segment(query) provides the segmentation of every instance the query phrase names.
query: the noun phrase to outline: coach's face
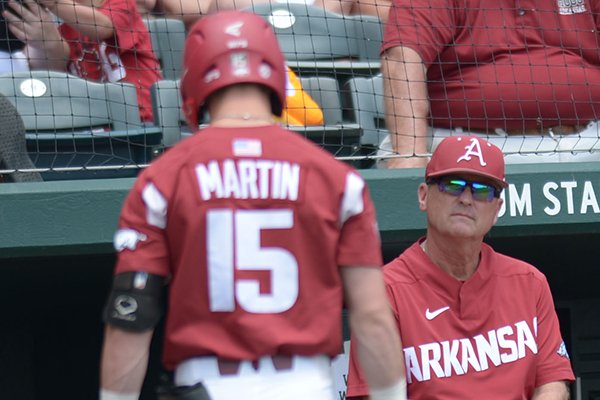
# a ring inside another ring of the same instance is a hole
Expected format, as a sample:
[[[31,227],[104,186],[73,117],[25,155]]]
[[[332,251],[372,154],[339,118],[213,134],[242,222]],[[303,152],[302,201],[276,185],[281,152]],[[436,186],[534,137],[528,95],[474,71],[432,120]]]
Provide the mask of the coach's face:
[[[495,223],[503,200],[492,195],[486,196],[486,185],[492,185],[492,182],[478,175],[461,173],[456,175],[442,177],[420,185],[418,190],[419,206],[421,210],[427,213],[428,231],[433,230],[443,236],[447,235],[455,238],[474,239],[481,240]]]

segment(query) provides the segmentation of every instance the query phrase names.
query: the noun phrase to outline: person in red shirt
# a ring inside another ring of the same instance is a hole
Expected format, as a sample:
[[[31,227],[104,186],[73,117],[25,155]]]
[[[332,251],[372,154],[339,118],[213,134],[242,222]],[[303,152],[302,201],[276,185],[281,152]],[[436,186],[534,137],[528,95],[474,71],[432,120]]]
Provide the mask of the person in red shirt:
[[[11,12],[7,11],[3,13],[16,37],[26,42],[26,51],[31,69],[43,69],[64,70],[74,75],[100,82],[128,82],[136,87],[141,119],[146,122],[153,122],[150,89],[151,85],[162,78],[158,61],[152,49],[151,37],[140,15],[136,10],[135,0],[46,0],[39,3],[32,2],[18,3],[14,1],[9,2]],[[62,21],[57,27],[54,15]]]
[[[301,2],[309,6],[321,7],[331,12],[343,15],[369,15],[378,17],[382,22],[386,22],[391,4],[391,0],[304,0]],[[271,2],[267,0],[210,0],[208,8],[209,11],[238,9],[239,10],[251,8],[254,5],[264,3],[272,3],[275,8],[278,1]],[[187,0],[194,4],[197,0]]]
[[[215,13],[199,21],[188,34],[184,54],[184,70],[181,80],[183,110],[190,127],[197,127],[203,113],[209,113],[211,124],[167,151],[139,175],[124,204],[114,241],[117,254],[114,281],[105,311],[106,326],[101,369],[101,400],[137,399],[144,378],[153,329],[161,316],[163,287],[168,287],[163,363],[174,375],[175,391],[215,400],[241,398],[249,400],[335,399],[329,360],[342,350],[341,315],[344,298],[357,341],[357,350],[376,400],[406,399],[401,346],[384,288],[379,240],[374,207],[363,179],[352,167],[333,158],[330,154],[294,132],[287,131],[274,122],[274,116],[281,116],[285,101],[286,68],[273,31],[262,17],[251,13],[234,11]]]
[[[600,116],[597,100],[600,96],[600,57],[597,51],[597,32],[600,26],[600,0],[575,1],[501,0],[484,2],[480,0],[412,0],[408,2],[396,1],[392,5],[382,48],[382,67],[386,106],[386,123],[391,135],[381,144],[387,151],[405,156],[387,159],[387,167],[422,167],[442,136],[476,133],[498,145],[507,154],[506,163],[553,161],[600,161],[600,133],[596,121]]]
[[[194,23],[209,13],[209,7],[213,0],[136,0],[138,10],[142,17],[147,19],[158,18],[180,19],[183,22],[187,30],[191,29]]]
[[[506,186],[503,155],[499,148],[482,139],[470,135],[445,138],[434,152],[425,172],[425,182],[420,184],[418,190],[419,208],[427,214],[427,233],[399,256],[384,267],[385,282],[402,342],[405,362],[408,398],[446,400],[481,398],[488,400],[525,399],[541,399],[566,400],[569,396],[567,383],[574,380],[569,357],[559,329],[559,323],[548,283],[544,275],[532,265],[496,252],[482,240],[495,223],[502,203],[501,192]],[[369,393],[369,386],[365,379],[355,352],[352,348],[347,385],[347,398],[359,398]]]

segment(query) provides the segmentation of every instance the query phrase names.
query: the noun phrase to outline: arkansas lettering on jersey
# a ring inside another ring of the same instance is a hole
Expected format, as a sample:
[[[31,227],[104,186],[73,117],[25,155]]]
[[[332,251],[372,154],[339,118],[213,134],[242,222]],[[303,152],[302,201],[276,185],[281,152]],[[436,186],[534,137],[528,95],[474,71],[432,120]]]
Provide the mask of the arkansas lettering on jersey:
[[[294,355],[338,354],[342,345],[340,320],[343,304],[343,289],[339,268],[348,265],[381,266],[380,244],[374,208],[364,181],[356,171],[297,134],[273,125],[262,127],[236,128],[210,127],[202,130],[168,150],[141,173],[125,203],[119,223],[120,233],[116,236],[115,247],[119,250],[116,272],[143,271],[162,276],[171,276],[163,356],[166,367],[171,369],[191,356],[213,355],[236,360],[255,360],[265,355],[281,354]]]
[[[570,361],[566,352],[549,287],[544,275],[530,264],[498,253],[484,242],[480,255],[480,262],[476,272],[467,280],[461,281],[451,276],[431,261],[417,242],[384,267],[384,279],[404,349],[408,396],[413,400],[425,399],[448,400],[475,398],[498,400],[531,398],[537,385],[549,382],[574,379]],[[347,397],[364,396],[370,391],[352,351],[347,386]]]
[[[446,378],[456,375],[462,375],[467,373],[471,370],[476,372],[483,371],[498,365],[514,362],[525,357],[527,353],[538,354],[538,347],[535,336],[537,335],[537,317],[530,322],[521,321],[489,331],[485,334],[480,334],[470,338],[463,338],[431,343],[426,343],[416,346],[404,347],[404,354],[406,366],[407,382],[412,383],[413,379],[420,381],[430,380],[434,375],[438,378]]]

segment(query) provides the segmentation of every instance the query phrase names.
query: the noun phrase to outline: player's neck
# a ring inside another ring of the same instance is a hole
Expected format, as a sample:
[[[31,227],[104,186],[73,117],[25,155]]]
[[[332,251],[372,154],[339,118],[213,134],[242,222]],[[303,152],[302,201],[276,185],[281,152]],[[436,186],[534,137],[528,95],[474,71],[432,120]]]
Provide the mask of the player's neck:
[[[211,118],[210,125],[218,127],[234,127],[257,126],[271,125],[275,123],[273,117],[270,115],[256,115],[249,113],[233,113],[231,114],[222,114]]]
[[[237,85],[226,89],[222,92],[211,99],[209,104],[210,120],[210,126],[233,127],[271,125],[275,123],[273,117],[271,110],[270,98],[264,90],[255,85]]]
[[[422,249],[428,256],[432,262],[450,275],[459,280],[464,281],[470,278],[476,271],[479,265],[481,248],[481,243],[474,243],[471,241],[464,241],[461,243],[450,243],[426,239],[421,245]]]

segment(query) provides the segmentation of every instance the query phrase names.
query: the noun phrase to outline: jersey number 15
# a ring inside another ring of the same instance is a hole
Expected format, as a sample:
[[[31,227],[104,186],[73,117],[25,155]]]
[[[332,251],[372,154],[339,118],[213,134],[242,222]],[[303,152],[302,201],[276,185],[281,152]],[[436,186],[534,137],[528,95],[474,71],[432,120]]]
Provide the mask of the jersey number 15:
[[[246,210],[214,209],[207,212],[207,258],[210,309],[215,312],[225,312],[234,311],[237,303],[245,311],[255,313],[277,313],[286,311],[294,305],[298,296],[298,262],[292,253],[282,247],[261,247],[261,229],[289,229],[293,227],[293,211],[289,209],[265,210]],[[255,279],[235,279],[234,269],[242,270],[265,270],[271,273],[271,293],[260,293],[259,281]]]

